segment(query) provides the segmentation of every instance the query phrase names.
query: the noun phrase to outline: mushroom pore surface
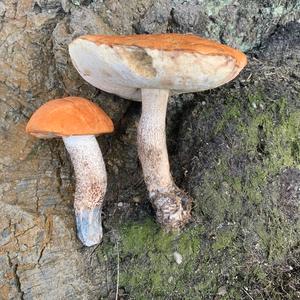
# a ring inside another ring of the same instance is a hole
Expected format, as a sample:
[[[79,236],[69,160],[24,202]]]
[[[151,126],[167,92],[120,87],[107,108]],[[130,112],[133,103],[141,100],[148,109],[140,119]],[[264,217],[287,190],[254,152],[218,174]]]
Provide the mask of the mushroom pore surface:
[[[163,47],[159,47],[159,42],[143,42],[148,37],[135,36],[135,44],[130,40],[124,41],[124,37],[120,36],[120,42],[111,43],[105,35],[94,38],[79,37],[69,45],[69,50],[72,61],[76,69],[87,82],[100,89],[132,100],[141,100],[141,89],[168,89],[175,93],[183,93],[201,91],[214,88],[235,78],[245,65],[247,60],[245,55],[239,51],[218,43],[195,36],[172,34],[165,35],[159,35],[160,41],[163,45],[165,40],[174,40],[172,45],[176,44],[176,40],[180,40],[181,46],[184,41],[189,41],[189,47],[175,47],[167,48],[168,43]],[[200,46],[195,42],[200,40]]]

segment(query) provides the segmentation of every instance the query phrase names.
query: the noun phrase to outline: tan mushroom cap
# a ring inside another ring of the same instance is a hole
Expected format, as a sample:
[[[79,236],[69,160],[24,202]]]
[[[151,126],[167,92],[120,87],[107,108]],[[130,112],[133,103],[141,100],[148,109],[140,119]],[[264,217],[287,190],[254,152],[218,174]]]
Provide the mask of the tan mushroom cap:
[[[176,93],[195,92],[215,88],[235,78],[248,62],[246,56],[240,51],[219,43],[193,35],[175,34],[154,34],[152,35],[134,35],[124,36],[92,35],[82,36],[74,40],[69,46],[70,55],[74,65],[83,78],[90,83],[100,89],[130,99],[141,100],[141,88],[153,89],[169,89]]]
[[[26,127],[26,132],[39,138],[47,138],[68,136],[77,135],[96,135],[113,132],[114,128],[112,121],[106,113],[98,106],[89,100],[79,97],[66,97],[66,98],[51,100],[46,103],[36,110],[29,121]]]

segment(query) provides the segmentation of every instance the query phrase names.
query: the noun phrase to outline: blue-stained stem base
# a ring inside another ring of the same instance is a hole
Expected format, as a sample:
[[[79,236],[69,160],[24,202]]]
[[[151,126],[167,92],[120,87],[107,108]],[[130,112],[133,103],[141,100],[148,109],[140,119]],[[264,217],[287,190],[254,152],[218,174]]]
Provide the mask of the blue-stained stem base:
[[[77,233],[78,237],[82,243],[86,246],[92,246],[100,243],[101,242],[103,233],[102,234],[101,213],[102,211],[100,207],[96,207],[93,209],[86,209],[76,213],[76,217]]]

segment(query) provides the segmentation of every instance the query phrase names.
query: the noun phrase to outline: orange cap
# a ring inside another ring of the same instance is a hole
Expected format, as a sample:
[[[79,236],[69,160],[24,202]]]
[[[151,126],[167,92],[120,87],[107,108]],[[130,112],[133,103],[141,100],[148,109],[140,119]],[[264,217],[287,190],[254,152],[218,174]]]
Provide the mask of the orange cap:
[[[247,56],[238,50],[211,40],[203,38],[202,37],[190,34],[182,34],[170,33],[168,34],[149,34],[117,36],[118,35],[89,35],[81,36],[80,39],[84,39],[93,42],[98,45],[103,44],[114,46],[118,45],[135,46],[141,48],[147,48],[168,51],[174,51],[193,52],[200,53],[204,55],[216,55],[229,56],[235,59],[238,66],[243,68],[247,62]]]
[[[228,82],[237,76],[247,63],[247,56],[240,51],[219,43],[193,35],[175,34],[153,34],[147,35],[114,36],[104,35],[87,35],[76,38],[69,46],[69,52],[73,63],[78,72],[87,82],[100,89],[110,93],[116,94],[124,98],[138,101],[142,100],[141,89],[164,89],[172,91],[172,94],[202,91],[215,88]]]
[[[57,99],[49,101],[43,105],[33,114],[26,127],[26,132],[39,138],[46,138],[67,136],[76,135],[96,135],[113,132],[114,128],[113,124],[109,116],[98,106],[89,100],[79,97],[65,97],[67,98]]]

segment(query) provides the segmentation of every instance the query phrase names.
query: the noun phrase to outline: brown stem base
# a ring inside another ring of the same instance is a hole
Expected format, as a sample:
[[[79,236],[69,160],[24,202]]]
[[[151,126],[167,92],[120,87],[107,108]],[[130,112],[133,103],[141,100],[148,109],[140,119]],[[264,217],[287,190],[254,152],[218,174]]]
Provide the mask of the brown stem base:
[[[164,192],[154,191],[156,192],[151,192],[150,197],[151,202],[156,212],[156,217],[157,221],[162,227],[167,232],[176,230],[182,227],[190,221],[191,215],[191,210],[192,198],[183,191],[176,186],[174,188],[168,191]]]

